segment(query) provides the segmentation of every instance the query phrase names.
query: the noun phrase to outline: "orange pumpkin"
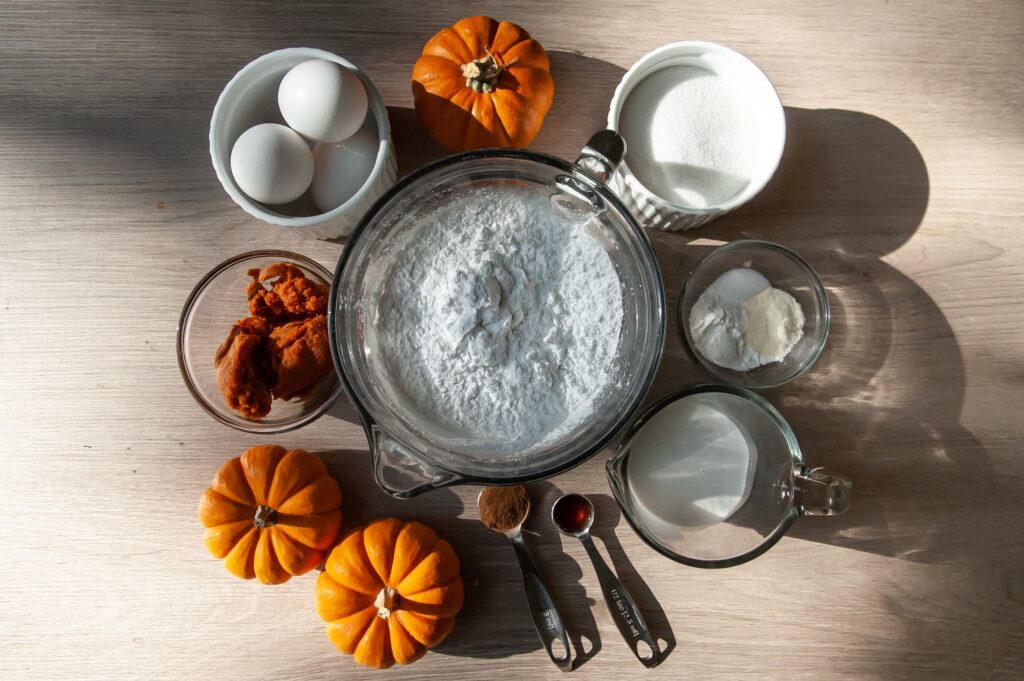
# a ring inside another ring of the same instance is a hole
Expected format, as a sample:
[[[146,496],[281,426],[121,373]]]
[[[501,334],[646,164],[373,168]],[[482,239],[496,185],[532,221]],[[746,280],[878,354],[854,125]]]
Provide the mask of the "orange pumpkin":
[[[412,663],[447,636],[464,601],[459,559],[448,542],[439,538],[433,530],[419,523],[389,518],[376,521],[353,531],[331,552],[316,584],[317,610],[327,623],[327,636],[343,653],[353,655],[360,665],[380,669]]]
[[[517,25],[480,16],[463,19],[433,36],[425,45],[413,71],[412,82],[415,106],[419,118],[436,141],[451,151],[457,152],[486,147],[526,147],[539,131],[553,100],[554,88],[548,56],[542,46]]]
[[[223,560],[225,567],[235,576],[246,579],[257,578],[265,584],[278,584],[309,571],[320,564],[326,551],[334,544],[341,527],[341,493],[337,483],[330,475],[321,459],[305,451],[296,449],[288,451],[277,445],[262,445],[250,449],[225,463],[216,474],[210,488],[205,491],[199,503],[198,516],[205,529],[205,543],[212,555]]]

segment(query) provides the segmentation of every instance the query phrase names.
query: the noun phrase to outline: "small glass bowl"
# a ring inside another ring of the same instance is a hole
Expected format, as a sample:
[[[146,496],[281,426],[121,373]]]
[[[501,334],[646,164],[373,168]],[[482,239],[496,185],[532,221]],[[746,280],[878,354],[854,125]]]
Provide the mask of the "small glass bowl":
[[[685,346],[701,366],[722,382],[756,390],[771,389],[785,384],[806,372],[818,358],[824,347],[829,329],[830,313],[826,292],[818,276],[805,260],[791,250],[771,242],[752,240],[740,240],[721,246],[705,257],[687,279],[679,299],[677,319]],[[689,319],[692,307],[703,293],[719,276],[734,268],[751,268],[763,274],[773,286],[791,294],[800,305],[805,319],[802,337],[781,362],[770,363],[752,370],[741,372],[719,366],[703,356],[695,346],[690,330]]]
[[[215,267],[199,281],[184,304],[177,328],[176,346],[178,363],[184,382],[199,405],[216,420],[244,432],[262,434],[274,434],[296,429],[311,422],[326,412],[341,392],[341,386],[335,371],[330,372],[308,396],[300,400],[274,400],[269,414],[261,419],[247,419],[226,404],[217,384],[214,360],[216,350],[227,336],[234,322],[249,315],[246,290],[251,279],[247,270],[265,267],[277,262],[291,263],[301,268],[307,277],[329,289],[332,276],[323,266],[309,258],[295,253],[277,250],[262,250],[240,254]]]

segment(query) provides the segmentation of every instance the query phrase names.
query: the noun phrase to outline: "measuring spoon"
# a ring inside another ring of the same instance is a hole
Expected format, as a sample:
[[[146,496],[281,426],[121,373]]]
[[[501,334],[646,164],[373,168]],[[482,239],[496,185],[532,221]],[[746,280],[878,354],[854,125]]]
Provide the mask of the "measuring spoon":
[[[527,598],[535,628],[552,662],[564,671],[571,670],[571,656],[568,637],[565,627],[547,588],[525,548],[522,533],[522,525],[529,514],[530,504],[527,505],[521,517],[517,520],[514,526],[504,530],[489,528],[506,536],[511,542],[522,571]],[[554,641],[560,641],[563,649],[561,656],[557,656],[553,648]],[[485,489],[478,495],[478,508],[481,504]]]
[[[579,494],[567,494],[558,498],[553,504],[551,513],[553,524],[562,533],[580,540],[596,571],[605,601],[620,632],[636,657],[649,669],[659,664],[659,651],[656,643],[653,639],[635,602],[598,552],[590,534],[595,515],[594,507],[588,498]],[[641,651],[641,642],[645,643],[650,652]]]

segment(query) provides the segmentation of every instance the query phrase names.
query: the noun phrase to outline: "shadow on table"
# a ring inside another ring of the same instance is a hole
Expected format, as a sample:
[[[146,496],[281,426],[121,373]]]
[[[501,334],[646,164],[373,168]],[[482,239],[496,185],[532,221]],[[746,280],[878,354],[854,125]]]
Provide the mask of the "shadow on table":
[[[326,412],[325,416],[343,421],[363,428],[360,420],[356,409],[348,395],[343,391],[332,405],[330,409]]]
[[[827,348],[812,371],[788,386],[764,393],[794,428],[808,462],[847,474],[854,482],[851,512],[839,518],[805,518],[794,524],[784,542],[801,539],[928,565],[950,564],[955,568],[935,571],[912,588],[886,583],[878,591],[892,617],[903,624],[906,635],[891,652],[900,667],[921,670],[920,650],[949,650],[967,675],[1002,664],[1007,669],[1024,666],[1012,633],[1019,615],[1019,599],[1013,594],[1023,575],[1024,548],[1009,541],[1021,517],[1006,501],[1017,498],[1022,480],[1002,472],[985,446],[960,422],[966,391],[966,371],[959,343],[944,314],[924,289],[880,258],[906,245],[920,225],[928,205],[929,183],[925,162],[913,142],[894,125],[867,113],[787,108],[788,140],[781,166],[769,186],[748,205],[702,228],[682,234],[649,232],[663,270],[672,315],[685,277],[717,243],[742,238],[774,240],[796,250],[817,270],[827,289],[833,316]],[[650,400],[690,383],[712,380],[691,363],[675,330],[673,317],[663,365]],[[927,602],[931,612],[986,613],[974,619],[972,639],[992,642],[988,653],[966,644],[961,626],[933,616],[916,617],[918,603]]]
[[[966,389],[966,372],[959,344],[944,315],[928,294],[903,274],[879,260],[835,257],[827,262],[823,278],[836,284],[829,296],[840,301],[831,354],[795,385],[767,393],[793,427],[808,461],[848,475],[854,483],[851,511],[840,518],[803,518],[793,525],[786,540],[800,539],[932,566],[913,587],[881,578],[876,593],[891,617],[903,626],[904,638],[888,652],[898,660],[894,668],[923,670],[921,650],[950,650],[950,660],[941,666],[945,675],[965,678],[1000,665],[1024,665],[1013,632],[1021,614],[1012,594],[1024,575],[1024,547],[1007,539],[1019,528],[1020,515],[1013,506],[1023,480],[1006,475],[993,461],[994,457],[970,430],[960,424]],[[963,624],[932,613],[973,613],[970,637],[964,638]],[[965,641],[988,641],[984,653]],[[920,616],[919,603],[927,603],[928,616]]]
[[[392,132],[392,139],[398,159],[398,178],[404,177],[413,171],[433,162],[449,156],[449,152],[434,141],[419,119],[415,110],[409,107],[387,106]]]
[[[966,382],[960,346],[942,311],[921,287],[879,258],[907,243],[919,226],[927,208],[929,192],[927,167],[913,142],[894,125],[875,116],[853,111],[786,108],[788,140],[780,167],[765,191],[746,206],[699,229],[680,234],[649,231],[664,272],[671,319],[665,358],[651,400],[687,383],[711,381],[687,356],[676,328],[676,304],[686,276],[718,243],[743,238],[773,240],[796,250],[816,269],[827,289],[832,312],[829,342],[813,370],[793,383],[765,394],[793,426],[808,461],[849,475],[854,482],[852,511],[839,519],[809,519],[795,524],[788,535],[921,562],[952,559],[960,549],[942,540],[949,528],[965,523],[963,510],[949,511],[950,494],[963,502],[984,497],[996,482],[989,456],[977,439],[959,424]],[[984,552],[993,548],[984,531],[972,533],[977,550]]]
[[[605,61],[577,52],[561,50],[549,50],[548,54],[555,87],[555,97],[541,129],[530,148],[571,160],[575,159],[592,134],[606,128],[609,105],[615,89],[625,72],[623,68]]]
[[[901,129],[886,120],[867,113],[835,109],[809,109],[786,107],[787,141],[781,162],[772,180],[760,194],[742,208],[697,231],[703,236],[726,232],[733,238],[761,238],[800,245],[801,249],[839,250],[852,255],[877,257],[893,251],[908,241],[918,228],[927,208],[930,189],[926,164],[915,144]]]
[[[961,509],[950,513],[950,500],[985,499],[997,484],[989,456],[977,439],[959,424],[966,380],[960,347],[940,308],[914,282],[879,260],[848,261],[837,258],[824,261],[832,266],[830,298],[838,301],[831,350],[805,378],[792,386],[767,393],[794,428],[808,461],[847,474],[855,482],[851,513],[834,521],[811,519],[796,524],[789,535],[919,562],[933,562],[953,558],[962,547],[953,547],[942,538],[963,520]],[[837,439],[835,433],[856,434],[852,439]]]

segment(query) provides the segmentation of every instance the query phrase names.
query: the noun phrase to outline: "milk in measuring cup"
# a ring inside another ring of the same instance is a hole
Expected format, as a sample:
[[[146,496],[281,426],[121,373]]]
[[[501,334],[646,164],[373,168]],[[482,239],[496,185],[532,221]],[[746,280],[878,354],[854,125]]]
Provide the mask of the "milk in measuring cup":
[[[677,400],[660,411],[643,426],[632,441],[626,475],[629,487],[641,511],[673,526],[694,529],[706,527],[724,520],[745,503],[750,494],[757,462],[757,447],[744,425],[724,410],[713,396],[703,395]]]

